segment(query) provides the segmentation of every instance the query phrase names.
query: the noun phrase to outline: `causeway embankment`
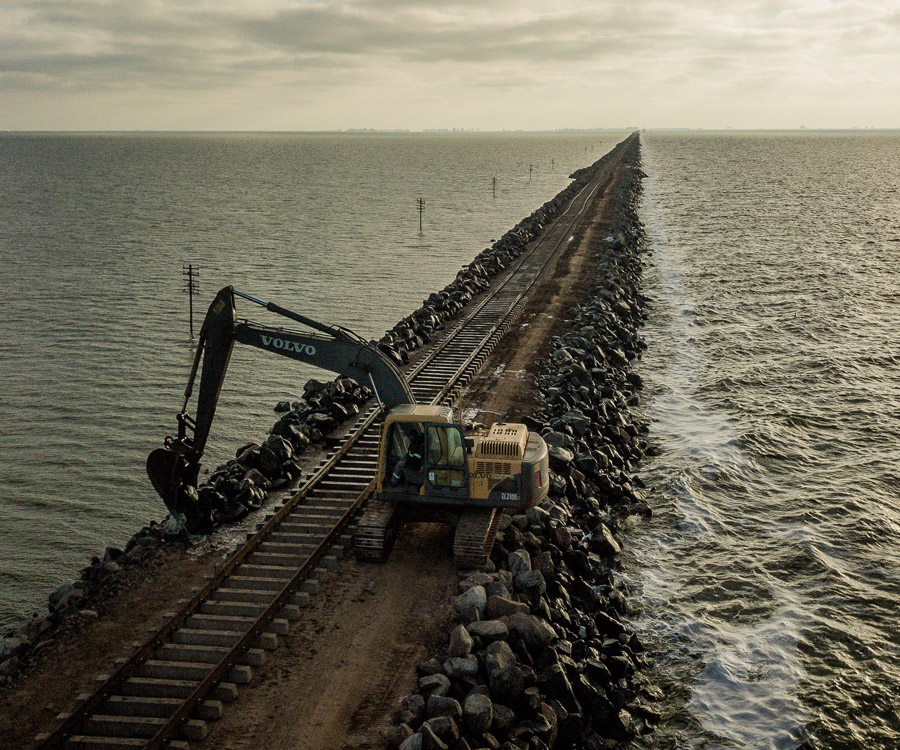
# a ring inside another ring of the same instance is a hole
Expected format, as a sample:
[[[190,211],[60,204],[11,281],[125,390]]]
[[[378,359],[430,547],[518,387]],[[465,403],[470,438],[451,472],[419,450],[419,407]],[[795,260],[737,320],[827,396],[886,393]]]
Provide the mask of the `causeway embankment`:
[[[643,429],[629,417],[641,385],[630,366],[641,352],[639,329],[645,303],[640,293],[641,229],[634,210],[640,184],[639,143],[635,135],[596,164],[573,175],[572,186],[517,225],[460,272],[455,280],[388,331],[377,344],[399,363],[405,363],[533,241],[577,190],[613,161],[616,178],[598,200],[591,218],[537,292],[520,328],[485,369],[505,382],[488,385],[489,376],[471,387],[468,405],[502,411],[504,416],[522,418],[552,445],[553,475],[550,500],[526,514],[506,519],[487,572],[458,580],[448,556],[446,531],[426,528],[409,532],[387,566],[375,568],[346,559],[323,595],[314,598],[306,616],[258,675],[245,703],[215,725],[209,742],[283,741],[302,748],[301,735],[331,747],[353,735],[359,743],[433,747],[479,741],[517,746],[585,746],[602,741],[621,741],[650,727],[657,718],[647,702],[653,691],[640,679],[641,645],[627,625],[627,594],[615,577],[622,519],[650,512],[633,472],[647,447]],[[86,682],[152,619],[190,590],[190,578],[208,572],[220,554],[190,555],[191,538],[164,522],[147,525],[121,550],[111,548],[91,562],[79,579],[51,595],[50,610],[7,639],[5,713],[23,711],[22,731],[4,725],[3,736],[34,736]],[[267,503],[269,493],[301,481],[306,462],[340,424],[357,413],[367,394],[357,385],[340,380],[309,383],[303,399],[282,405],[278,420],[264,441],[241,446],[234,460],[214,470],[204,488],[209,512],[195,531],[207,531],[229,520],[222,510],[240,503],[248,512]],[[317,735],[297,717],[269,716],[268,705],[285,691],[290,700],[309,702],[307,714],[325,733]],[[49,673],[62,663],[73,685],[50,685]],[[527,363],[513,380],[506,378],[516,357]],[[393,711],[396,720],[388,730],[379,720]],[[139,601],[142,622],[134,621],[132,605]]]
[[[391,744],[404,750],[450,747],[610,747],[652,730],[661,717],[652,705],[660,693],[640,676],[645,647],[628,624],[628,593],[615,574],[626,518],[652,514],[635,471],[648,446],[645,427],[635,422],[630,410],[637,404],[642,381],[632,367],[644,347],[640,333],[646,301],[640,290],[643,231],[636,212],[641,175],[637,153],[633,154],[604,207],[610,224],[586,239],[589,255],[584,266],[591,281],[582,298],[568,309],[530,377],[534,408],[521,418],[548,441],[551,453],[551,489],[549,499],[526,513],[505,518],[487,570],[460,579],[440,647],[418,665],[417,689],[403,699],[393,726],[384,733]]]

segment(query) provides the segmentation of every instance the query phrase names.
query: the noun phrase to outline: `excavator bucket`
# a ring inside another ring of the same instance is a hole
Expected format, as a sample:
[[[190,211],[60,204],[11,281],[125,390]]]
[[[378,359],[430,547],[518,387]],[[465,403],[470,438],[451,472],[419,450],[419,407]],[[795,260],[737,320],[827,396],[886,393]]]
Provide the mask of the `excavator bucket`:
[[[158,448],[149,454],[146,466],[147,472],[154,487],[163,500],[168,509],[172,512],[178,512],[178,506],[179,492],[184,484],[187,467],[187,462],[184,456],[166,448]]]

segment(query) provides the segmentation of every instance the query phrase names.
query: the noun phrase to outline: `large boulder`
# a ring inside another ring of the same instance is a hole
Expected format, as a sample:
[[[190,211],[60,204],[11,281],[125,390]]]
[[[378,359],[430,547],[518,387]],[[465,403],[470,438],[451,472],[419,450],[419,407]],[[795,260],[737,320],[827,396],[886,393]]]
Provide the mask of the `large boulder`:
[[[470,654],[465,657],[450,657],[442,665],[443,672],[452,680],[456,680],[476,677],[479,670],[479,664],[476,656]]]
[[[458,625],[451,631],[448,648],[448,655],[451,657],[465,657],[471,652],[473,645],[473,639],[464,625]]]
[[[554,629],[547,621],[529,614],[517,613],[510,617],[510,622],[513,630],[526,644],[530,650],[537,651],[550,645],[558,638]]]
[[[470,622],[476,620],[482,619],[485,613],[487,605],[487,597],[486,592],[483,586],[476,585],[466,591],[453,599],[453,607],[456,612],[464,622]]]
[[[489,696],[472,692],[465,700],[463,706],[463,721],[465,726],[474,734],[480,735],[485,733],[490,729],[493,718],[493,704]]]
[[[514,652],[505,641],[495,641],[486,648],[484,658],[484,664],[487,674],[492,697],[497,701],[506,704],[513,703],[523,691],[525,687],[523,670],[518,666]]]
[[[51,612],[60,612],[75,607],[81,600],[80,592],[71,584],[66,583],[61,586],[48,596],[48,605]]]
[[[419,683],[419,690],[422,695],[428,697],[432,695],[446,695],[450,692],[451,683],[450,679],[442,673],[438,673],[420,678]]]
[[[486,615],[492,620],[511,615],[517,612],[529,613],[530,609],[529,605],[523,602],[519,602],[503,596],[496,595],[491,597],[488,601]]]
[[[505,622],[498,619],[493,619],[473,622],[466,626],[470,636],[479,638],[483,641],[505,640],[508,636],[509,630]]]
[[[423,736],[423,750],[437,750],[442,747],[448,747],[459,739],[459,730],[455,719],[450,716],[436,716],[425,721],[420,730]]]
[[[462,707],[456,699],[447,696],[431,695],[427,701],[426,710],[426,717],[429,719],[436,717],[451,717],[458,723],[463,717],[463,711]]]
[[[507,561],[508,566],[513,578],[514,579],[532,569],[530,553],[523,549],[519,549],[509,554]]]

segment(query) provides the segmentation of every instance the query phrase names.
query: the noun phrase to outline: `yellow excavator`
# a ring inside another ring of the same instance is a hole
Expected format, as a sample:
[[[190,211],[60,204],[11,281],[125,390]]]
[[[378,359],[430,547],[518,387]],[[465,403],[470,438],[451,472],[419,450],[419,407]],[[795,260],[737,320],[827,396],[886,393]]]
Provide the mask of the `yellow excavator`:
[[[403,525],[423,521],[447,523],[454,527],[454,558],[461,567],[480,567],[486,562],[496,536],[503,508],[517,514],[535,506],[546,497],[549,487],[548,449],[544,440],[521,424],[503,423],[467,434],[448,406],[417,404],[404,375],[383,353],[346,328],[323,324],[271,302],[264,301],[226,286],[217,293],[202,325],[175,436],[166,438],[164,447],[154,450],[147,459],[148,476],[169,510],[182,515],[196,489],[200,465],[234,343],[245,344],[349,377],[371,388],[384,415],[381,429],[375,491],[359,521],[355,540],[356,554],[364,559],[385,560]],[[265,326],[237,318],[235,302],[237,296],[313,329],[315,333]],[[199,371],[200,381],[195,417],[189,416],[188,407]]]

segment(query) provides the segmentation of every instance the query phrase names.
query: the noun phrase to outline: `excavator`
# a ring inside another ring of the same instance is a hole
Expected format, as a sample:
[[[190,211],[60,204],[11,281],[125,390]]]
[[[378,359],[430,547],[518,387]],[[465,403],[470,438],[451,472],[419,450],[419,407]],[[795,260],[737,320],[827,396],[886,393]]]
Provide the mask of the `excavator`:
[[[383,414],[374,494],[359,520],[354,542],[358,558],[385,561],[404,524],[421,521],[445,523],[454,527],[454,557],[458,567],[482,567],[490,554],[504,509],[519,514],[546,498],[549,488],[548,448],[541,436],[516,423],[500,423],[467,434],[449,406],[417,404],[405,377],[385,354],[345,327],[324,324],[271,302],[264,301],[228,286],[220,290],[211,304],[202,325],[181,411],[177,414],[178,434],[148,456],[147,470],[150,480],[170,511],[180,513],[194,497],[202,458],[234,344],[245,344],[351,378],[371,388]],[[241,298],[312,329],[315,333],[262,325],[237,318],[235,298]],[[201,376],[194,417],[187,413],[198,371]]]

